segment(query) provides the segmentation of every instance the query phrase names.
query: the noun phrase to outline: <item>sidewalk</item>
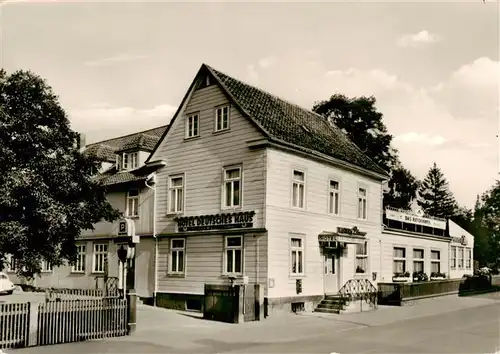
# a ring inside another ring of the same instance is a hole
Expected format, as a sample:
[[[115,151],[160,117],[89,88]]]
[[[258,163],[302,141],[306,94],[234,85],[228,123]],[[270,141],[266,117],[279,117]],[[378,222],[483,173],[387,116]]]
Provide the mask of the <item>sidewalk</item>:
[[[358,313],[351,313],[339,315],[319,313],[306,313],[300,315],[304,316],[314,316],[344,322],[353,323],[366,326],[376,326],[417,318],[446,313],[468,308],[486,306],[496,302],[500,305],[500,293],[487,294],[465,297],[461,297],[454,295],[431,298],[403,306],[379,306],[377,310]]]

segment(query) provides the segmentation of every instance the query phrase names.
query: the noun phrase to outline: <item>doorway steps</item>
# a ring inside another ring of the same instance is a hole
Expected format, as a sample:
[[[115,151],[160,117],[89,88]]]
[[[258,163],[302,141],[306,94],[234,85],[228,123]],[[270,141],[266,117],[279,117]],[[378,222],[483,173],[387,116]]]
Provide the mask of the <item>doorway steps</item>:
[[[314,310],[314,312],[329,313],[336,314],[340,314],[346,310],[346,301],[339,295],[326,295],[324,299],[320,302]]]

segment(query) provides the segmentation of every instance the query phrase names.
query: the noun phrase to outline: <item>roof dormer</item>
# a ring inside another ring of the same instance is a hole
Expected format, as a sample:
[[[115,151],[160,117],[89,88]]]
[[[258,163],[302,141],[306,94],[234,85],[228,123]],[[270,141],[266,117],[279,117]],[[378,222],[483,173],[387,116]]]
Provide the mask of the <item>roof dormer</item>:
[[[133,170],[139,167],[139,156],[140,152],[136,150],[135,151],[131,151],[121,152],[116,155],[116,169],[119,171],[124,171]]]

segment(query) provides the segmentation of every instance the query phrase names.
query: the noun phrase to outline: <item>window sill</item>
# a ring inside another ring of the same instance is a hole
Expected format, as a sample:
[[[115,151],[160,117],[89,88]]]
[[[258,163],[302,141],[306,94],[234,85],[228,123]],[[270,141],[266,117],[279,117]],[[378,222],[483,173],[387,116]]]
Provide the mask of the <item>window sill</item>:
[[[291,206],[292,211],[293,210],[302,211],[306,211],[306,208],[305,207],[301,208],[299,207]]]
[[[168,217],[177,217],[182,216],[184,215],[184,211],[180,212],[167,212],[166,215]]]
[[[70,274],[80,275],[84,275],[87,273],[84,271],[71,271]]]
[[[354,276],[357,277],[364,277],[369,276],[369,272],[365,272],[363,273],[355,273]]]
[[[297,279],[306,278],[306,275],[304,274],[290,274],[289,277],[291,279]]]
[[[218,130],[216,132],[215,129],[212,133],[212,135],[219,135],[224,134],[230,132],[230,129],[228,128],[224,129]]]
[[[195,140],[201,138],[201,136],[199,135],[191,137],[186,137],[184,138],[184,142]]]
[[[240,211],[242,210],[242,206],[238,206],[236,207],[223,207],[221,208],[221,212],[227,212],[236,211]]]
[[[136,216],[125,216],[125,218],[132,219],[137,220],[135,219],[139,219],[139,215],[134,215]]]
[[[184,278],[186,277],[185,273],[167,273],[167,278]]]
[[[48,274],[53,273],[53,271],[43,270],[40,272],[43,274]]]
[[[225,279],[234,277],[237,278],[242,278],[244,275],[244,273],[225,273],[221,275],[222,276],[220,277]]]

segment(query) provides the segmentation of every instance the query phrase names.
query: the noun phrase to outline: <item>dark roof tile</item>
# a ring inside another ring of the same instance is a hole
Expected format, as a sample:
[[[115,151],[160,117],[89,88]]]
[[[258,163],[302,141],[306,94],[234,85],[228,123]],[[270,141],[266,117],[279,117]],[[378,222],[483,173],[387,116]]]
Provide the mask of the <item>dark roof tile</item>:
[[[330,123],[321,116],[313,112],[283,100],[269,93],[240,81],[210,67],[205,65],[219,81],[223,87],[242,109],[263,128],[270,138],[323,154],[383,175],[388,175],[385,171],[368,157],[336,126]]]

